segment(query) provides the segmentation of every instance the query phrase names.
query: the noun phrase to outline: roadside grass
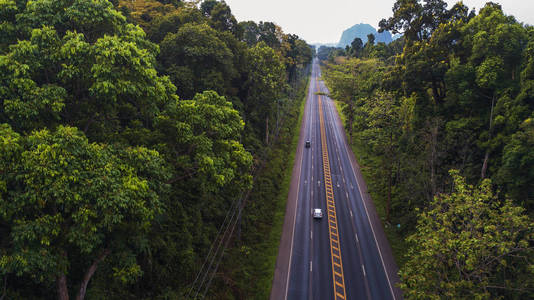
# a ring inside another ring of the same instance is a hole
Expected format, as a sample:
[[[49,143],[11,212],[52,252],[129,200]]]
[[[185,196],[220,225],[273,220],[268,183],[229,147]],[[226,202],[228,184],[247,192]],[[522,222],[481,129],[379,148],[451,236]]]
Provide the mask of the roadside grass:
[[[367,184],[371,198],[375,205],[379,216],[382,222],[388,240],[392,249],[395,260],[400,269],[406,261],[405,253],[408,246],[405,241],[404,237],[394,225],[385,222],[385,217],[386,199],[379,194],[371,177],[367,165],[368,160],[364,154],[357,138],[353,138],[353,142],[350,146],[355,155],[357,160],[360,165],[363,176]],[[346,134],[349,135],[345,127],[346,121],[346,117],[342,110],[343,104],[339,101],[334,100],[335,105],[341,119]]]

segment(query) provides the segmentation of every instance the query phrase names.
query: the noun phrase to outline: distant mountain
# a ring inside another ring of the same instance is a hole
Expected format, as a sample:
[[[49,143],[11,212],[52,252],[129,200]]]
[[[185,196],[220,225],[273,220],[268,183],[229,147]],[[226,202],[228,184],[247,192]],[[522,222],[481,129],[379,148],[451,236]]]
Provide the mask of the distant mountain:
[[[345,46],[350,45],[355,38],[358,37],[362,40],[364,44],[367,42],[367,34],[374,34],[376,38],[375,41],[376,43],[381,42],[388,44],[393,41],[391,34],[387,31],[381,32],[383,33],[378,33],[376,29],[370,25],[361,23],[354,26],[344,31],[338,44],[338,47],[345,48]]]

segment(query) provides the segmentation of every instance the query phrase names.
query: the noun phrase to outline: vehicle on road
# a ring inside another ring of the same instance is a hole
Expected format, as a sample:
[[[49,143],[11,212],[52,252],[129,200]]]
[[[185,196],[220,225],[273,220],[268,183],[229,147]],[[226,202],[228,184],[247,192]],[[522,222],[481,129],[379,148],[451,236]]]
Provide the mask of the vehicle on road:
[[[308,148],[310,148],[311,144],[311,143],[308,139],[305,143],[305,147]]]
[[[315,208],[313,212],[313,218],[317,219],[321,219],[323,216],[323,214],[322,209],[318,208]]]

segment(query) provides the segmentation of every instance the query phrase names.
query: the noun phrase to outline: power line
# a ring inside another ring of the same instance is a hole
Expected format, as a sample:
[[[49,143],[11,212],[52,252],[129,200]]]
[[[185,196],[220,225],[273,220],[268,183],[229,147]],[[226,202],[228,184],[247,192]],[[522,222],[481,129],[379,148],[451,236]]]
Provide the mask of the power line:
[[[241,194],[232,204],[227,212],[224,220],[219,229],[216,237],[209,250],[205,260],[198,273],[187,296],[189,298],[194,293],[193,299],[198,299],[199,293],[204,290],[200,299],[204,299],[207,292],[215,275],[224,255],[224,253],[230,241],[236,226],[241,216],[244,205],[249,196],[251,189],[241,193]],[[258,173],[263,167],[265,163],[264,159],[260,167],[252,169],[253,182],[254,182]],[[263,153],[260,154],[260,157],[265,157],[267,153],[267,149],[263,149]],[[279,127],[276,131],[275,135],[278,136],[279,132]],[[309,73],[309,68],[305,68],[305,73]],[[212,265],[216,261],[215,267],[211,271]],[[204,268],[208,263],[209,260],[209,265],[205,268]],[[285,115],[281,118],[285,120]],[[229,234],[227,236],[228,230],[230,230]],[[198,288],[196,286],[198,281]]]
[[[188,299],[195,289],[195,286],[199,278],[202,277],[204,281],[204,279],[211,266],[211,263],[204,272],[204,268],[212,256],[212,250],[213,251],[218,240],[220,239],[219,243],[213,254],[213,257],[215,257],[222,242],[224,237],[224,234],[221,238],[221,234],[224,230],[225,234],[234,215],[244,193],[244,191],[240,197],[236,198],[228,210],[224,220],[219,229],[213,243],[212,244],[204,262],[196,277],[188,294]],[[199,292],[199,291],[195,292],[195,300]],[[203,283],[202,280],[200,287]],[[204,273],[204,276],[200,276]],[[230,214],[231,216],[229,220]]]
[[[222,249],[220,257],[210,277],[210,278],[205,287],[204,293],[202,295],[202,299],[204,298],[211,284],[211,282],[215,276],[216,273],[223,256],[224,256],[225,249],[227,248],[228,244],[237,224],[238,221],[241,215],[243,208],[241,204],[239,208],[238,214],[236,217],[235,222],[232,227],[232,229]],[[244,199],[248,198],[249,193],[248,192]]]

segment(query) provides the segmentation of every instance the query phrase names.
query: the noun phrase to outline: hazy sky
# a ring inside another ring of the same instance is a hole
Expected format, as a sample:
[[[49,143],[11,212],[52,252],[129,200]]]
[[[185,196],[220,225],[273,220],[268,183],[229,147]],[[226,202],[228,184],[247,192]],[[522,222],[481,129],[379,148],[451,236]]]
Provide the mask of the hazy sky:
[[[392,7],[395,0],[264,0],[226,0],[238,21],[252,20],[257,22],[262,21],[271,21],[281,26],[286,33],[296,34],[310,43],[337,43],[343,31],[355,24],[362,23],[368,23],[377,28],[379,21],[392,15]],[[493,1],[501,4],[505,13],[513,15],[521,22],[534,24],[534,0],[494,0]],[[488,0],[464,0],[463,2],[470,8],[476,8],[477,12]],[[455,0],[447,0],[450,6],[459,1]]]

